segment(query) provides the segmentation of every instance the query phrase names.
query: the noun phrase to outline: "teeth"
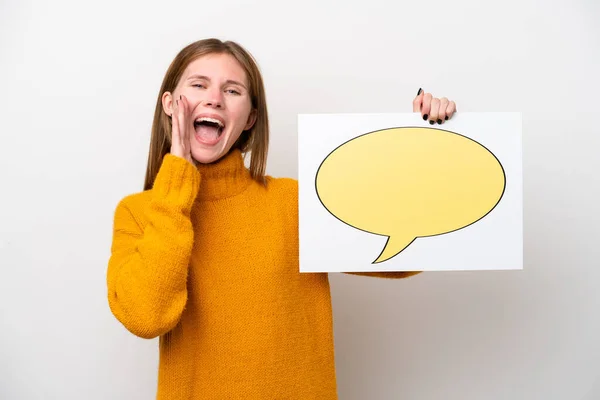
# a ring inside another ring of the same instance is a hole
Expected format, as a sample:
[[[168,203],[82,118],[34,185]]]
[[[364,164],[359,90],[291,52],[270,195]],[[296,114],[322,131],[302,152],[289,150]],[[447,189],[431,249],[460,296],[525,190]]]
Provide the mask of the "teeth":
[[[218,124],[220,128],[223,128],[223,123],[220,121],[219,120],[207,117],[204,117],[197,119],[196,122],[204,122],[204,121]]]

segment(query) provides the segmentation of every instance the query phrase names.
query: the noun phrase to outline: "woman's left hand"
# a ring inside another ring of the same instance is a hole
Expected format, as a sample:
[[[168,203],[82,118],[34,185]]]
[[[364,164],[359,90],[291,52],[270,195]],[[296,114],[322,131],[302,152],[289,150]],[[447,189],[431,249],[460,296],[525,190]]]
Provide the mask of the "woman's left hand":
[[[436,123],[441,124],[446,120],[450,119],[456,111],[456,105],[454,101],[450,101],[446,97],[438,98],[433,97],[431,93],[427,93],[423,90],[419,89],[418,93],[413,102],[413,112],[420,112],[424,120],[428,120],[432,125]]]

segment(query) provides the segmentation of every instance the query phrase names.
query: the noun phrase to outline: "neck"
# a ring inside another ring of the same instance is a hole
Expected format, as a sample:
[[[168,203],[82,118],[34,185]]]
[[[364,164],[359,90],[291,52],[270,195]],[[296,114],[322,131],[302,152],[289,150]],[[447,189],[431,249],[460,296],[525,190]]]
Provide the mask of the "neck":
[[[230,197],[238,194],[245,190],[252,180],[249,170],[245,167],[242,152],[238,149],[233,149],[220,159],[210,164],[199,164],[198,169],[202,175],[201,183],[197,199],[201,201],[214,200]]]

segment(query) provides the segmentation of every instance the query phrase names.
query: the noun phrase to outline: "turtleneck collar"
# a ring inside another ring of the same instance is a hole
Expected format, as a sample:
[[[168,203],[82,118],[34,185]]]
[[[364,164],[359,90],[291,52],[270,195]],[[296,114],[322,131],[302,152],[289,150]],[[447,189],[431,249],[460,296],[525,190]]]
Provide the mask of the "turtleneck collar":
[[[243,156],[239,149],[232,149],[229,153],[215,162],[210,164],[199,164],[197,167],[201,175],[201,181],[197,200],[204,201],[222,199],[236,195],[244,191],[252,181],[252,178],[249,171],[244,164]]]

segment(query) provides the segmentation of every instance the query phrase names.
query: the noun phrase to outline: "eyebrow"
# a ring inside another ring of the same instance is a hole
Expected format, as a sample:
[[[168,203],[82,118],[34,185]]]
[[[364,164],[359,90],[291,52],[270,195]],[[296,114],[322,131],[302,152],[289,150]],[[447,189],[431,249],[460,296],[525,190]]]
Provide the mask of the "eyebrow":
[[[209,81],[210,83],[211,79],[208,77],[203,75],[195,74],[188,77],[187,80],[199,79]],[[241,82],[229,79],[224,83],[229,84],[233,84],[238,85],[242,87],[247,90],[246,86],[242,83]]]

